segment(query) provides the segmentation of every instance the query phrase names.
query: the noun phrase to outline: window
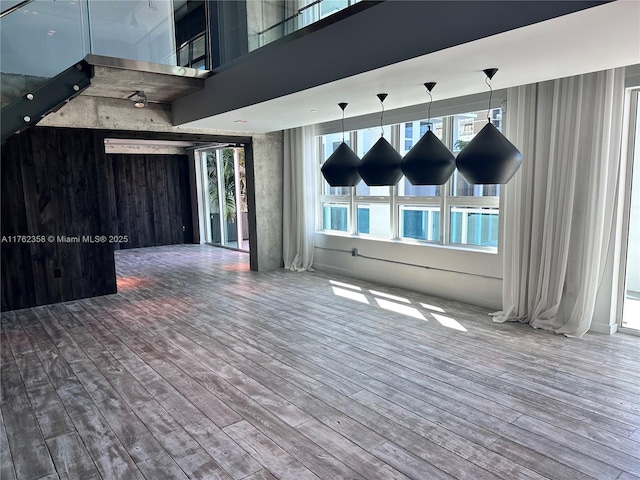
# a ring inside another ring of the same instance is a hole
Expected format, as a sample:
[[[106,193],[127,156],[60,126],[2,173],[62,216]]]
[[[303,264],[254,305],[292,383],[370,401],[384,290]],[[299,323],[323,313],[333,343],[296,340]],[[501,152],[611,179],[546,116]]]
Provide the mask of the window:
[[[400,213],[399,218],[400,223],[399,228],[399,237],[414,239],[432,242],[438,242],[440,238],[440,210],[439,206],[401,204],[398,208]]]
[[[485,246],[497,246],[498,236],[498,209],[492,208],[451,206],[450,233],[450,243],[457,244],[465,244]]]
[[[404,133],[405,137],[404,144],[407,151],[411,149],[413,145],[413,123],[405,123],[405,129]]]
[[[347,232],[348,230],[349,205],[339,204],[323,203],[323,229],[325,230]]]
[[[322,230],[331,233],[387,238],[401,241],[465,246],[493,250],[498,246],[500,185],[469,185],[456,170],[444,186],[414,186],[404,177],[394,187],[369,187],[362,181],[354,188],[342,187],[332,188],[321,178],[322,185],[320,201],[322,213]],[[487,123],[487,109],[444,117],[384,126],[384,136],[403,157],[429,129],[455,154],[462,150]],[[380,136],[380,126],[351,132],[345,136],[347,141],[361,159]],[[319,157],[323,163],[342,141],[342,133],[318,136]],[[500,130],[502,119],[502,109],[491,109],[489,115],[494,125]]]
[[[329,158],[342,142],[342,133],[336,134],[326,135],[320,138],[321,141],[320,146],[321,151],[319,157],[321,160],[321,164]],[[346,196],[350,195],[350,189],[347,187],[331,187],[322,177],[322,195],[329,196]],[[350,141],[348,137],[345,137],[345,143],[350,146]]]

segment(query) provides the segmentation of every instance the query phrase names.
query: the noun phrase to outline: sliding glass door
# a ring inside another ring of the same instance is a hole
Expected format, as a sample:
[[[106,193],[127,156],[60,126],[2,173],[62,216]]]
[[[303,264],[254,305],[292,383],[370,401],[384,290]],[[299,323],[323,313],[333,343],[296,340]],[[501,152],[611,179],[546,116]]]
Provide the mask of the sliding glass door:
[[[628,175],[631,181],[627,183],[627,190],[631,192],[628,196],[628,209],[625,215],[628,227],[628,235],[626,253],[625,284],[623,311],[621,326],[626,329],[640,331],[640,108],[639,104],[640,90],[632,91],[630,117],[630,133]]]
[[[217,148],[202,150],[200,153],[203,164],[206,204],[206,242],[212,244],[245,251],[249,251],[249,233],[247,211],[246,178],[245,171],[244,148]]]

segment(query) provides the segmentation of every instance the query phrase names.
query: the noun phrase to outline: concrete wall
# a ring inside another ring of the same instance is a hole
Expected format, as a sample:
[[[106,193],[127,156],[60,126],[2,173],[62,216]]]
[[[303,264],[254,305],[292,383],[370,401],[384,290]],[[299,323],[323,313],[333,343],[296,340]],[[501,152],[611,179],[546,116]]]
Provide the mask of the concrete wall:
[[[251,257],[251,270],[264,271],[282,268],[283,262],[282,212],[283,208],[283,132],[273,132],[268,134],[254,135],[250,154],[246,154],[247,170],[250,235],[250,250],[256,254]]]
[[[232,135],[248,136],[246,132],[227,131],[192,128],[182,128],[174,126],[173,122],[171,105],[150,103],[146,108],[136,108],[132,106],[132,102],[128,100],[80,95],[64,106],[57,112],[49,114],[38,123],[39,126],[47,126],[119,130],[157,132]]]
[[[150,154],[154,155],[186,155],[186,150],[184,147],[180,147],[165,145],[153,145],[149,144],[131,145],[112,143],[109,140],[105,140],[105,153],[110,154],[121,154],[142,155],[146,155]]]

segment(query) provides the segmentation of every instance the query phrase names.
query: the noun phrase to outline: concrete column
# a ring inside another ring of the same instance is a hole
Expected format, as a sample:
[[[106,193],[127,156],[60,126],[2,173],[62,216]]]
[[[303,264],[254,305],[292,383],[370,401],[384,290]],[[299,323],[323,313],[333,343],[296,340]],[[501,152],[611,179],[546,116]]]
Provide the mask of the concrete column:
[[[282,235],[283,187],[283,131],[254,135],[251,147],[245,150],[245,158],[247,169],[249,212],[250,248],[250,259],[251,269],[255,271],[265,271],[283,268],[283,239]]]

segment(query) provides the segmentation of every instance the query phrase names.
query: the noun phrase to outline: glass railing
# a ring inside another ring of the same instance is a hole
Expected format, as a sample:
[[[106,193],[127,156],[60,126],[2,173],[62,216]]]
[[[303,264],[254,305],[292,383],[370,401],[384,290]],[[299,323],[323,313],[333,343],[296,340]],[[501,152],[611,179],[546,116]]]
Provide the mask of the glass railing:
[[[173,9],[173,0],[130,0],[124,1],[56,0],[34,0],[21,6],[15,2],[1,2],[3,12],[16,3],[20,7],[0,18],[0,66],[2,101],[3,107],[22,95],[35,88],[91,53],[100,55],[176,66],[176,58]]]
[[[284,10],[281,3],[271,2],[267,0],[263,2],[262,17],[263,22],[270,20],[269,25],[256,33],[255,38],[251,39],[251,32],[249,32],[249,50],[253,50],[268,44],[298,30],[303,28],[361,1],[362,0],[305,0],[301,2],[284,2]],[[286,5],[299,5],[303,4],[300,8],[287,10]],[[271,6],[272,10],[270,16],[267,9]]]

